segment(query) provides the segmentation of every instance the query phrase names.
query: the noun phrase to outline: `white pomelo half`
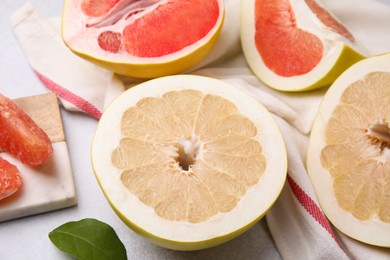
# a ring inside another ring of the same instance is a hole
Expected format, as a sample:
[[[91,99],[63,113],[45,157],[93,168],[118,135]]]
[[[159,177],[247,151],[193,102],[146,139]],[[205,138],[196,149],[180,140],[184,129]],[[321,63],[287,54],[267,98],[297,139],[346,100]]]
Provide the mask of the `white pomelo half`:
[[[370,244],[385,247],[390,247],[390,108],[390,53],[363,60],[355,64],[340,76],[329,89],[322,102],[312,130],[307,160],[308,173],[312,182],[321,207],[328,218],[340,231],[357,240]]]
[[[224,18],[224,0],[200,0],[183,1],[161,0],[146,0],[142,1],[130,0],[65,0],[62,18],[62,37],[66,45],[76,54],[107,69],[122,75],[139,78],[153,78],[178,73],[187,69],[199,62],[211,51],[220,33]],[[205,19],[198,19],[201,14]]]
[[[92,146],[91,155],[94,172],[103,192],[115,211],[124,222],[139,234],[160,246],[180,250],[196,250],[210,247],[226,242],[247,230],[263,217],[276,200],[284,184],[287,171],[287,161],[284,143],[278,127],[268,111],[256,100],[243,90],[219,80],[199,76],[177,75],[151,80],[129,89],[113,101],[104,112],[97,127]],[[139,115],[138,119],[121,117],[132,113]],[[130,141],[134,144],[124,149],[124,141]],[[129,132],[121,131],[121,125],[126,129],[134,129]],[[189,127],[181,127],[189,122]],[[133,151],[126,154],[122,151]]]
[[[249,0],[241,2],[241,41],[244,54],[249,65],[258,78],[271,87],[283,91],[305,91],[330,85],[341,73],[355,62],[364,58],[362,48],[358,46],[350,32],[320,4],[313,0],[285,0],[276,2],[271,0]]]

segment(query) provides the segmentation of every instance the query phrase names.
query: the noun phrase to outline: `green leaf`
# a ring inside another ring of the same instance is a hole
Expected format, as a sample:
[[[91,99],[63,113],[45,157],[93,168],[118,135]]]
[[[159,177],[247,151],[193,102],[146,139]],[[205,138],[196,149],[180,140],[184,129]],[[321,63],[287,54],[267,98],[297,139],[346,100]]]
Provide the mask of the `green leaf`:
[[[105,223],[94,219],[87,218],[76,222],[68,222],[58,227],[49,233],[49,238],[56,247],[62,251],[80,260],[104,260],[113,259],[118,260],[127,259],[126,254],[126,250],[124,246],[113,229]]]

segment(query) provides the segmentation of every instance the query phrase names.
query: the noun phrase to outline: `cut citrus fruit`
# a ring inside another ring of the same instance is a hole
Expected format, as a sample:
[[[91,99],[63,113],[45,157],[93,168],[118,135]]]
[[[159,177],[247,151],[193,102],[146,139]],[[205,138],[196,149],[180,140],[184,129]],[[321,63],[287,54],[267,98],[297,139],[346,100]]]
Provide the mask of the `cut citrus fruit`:
[[[284,0],[280,1],[264,0],[241,1],[241,38],[244,54],[250,67],[260,80],[271,87],[283,91],[304,91],[330,85],[344,70],[357,61],[363,58],[351,33],[323,7],[314,0]]]
[[[0,147],[5,151],[14,156],[23,163],[28,165],[35,166],[43,164],[50,158],[53,152],[52,145],[46,133],[20,108],[10,99],[0,94]]]
[[[119,74],[140,78],[152,78],[176,73],[186,70],[202,60],[213,47],[221,29],[224,15],[224,9],[223,0],[193,0],[185,1],[163,0],[138,1],[100,0],[67,0],[64,5],[62,31],[63,40],[71,50],[80,56]]]
[[[22,179],[20,175],[19,171],[16,166],[10,163],[1,157],[0,158],[0,200],[1,200],[15,193],[20,187],[22,183]]]
[[[164,77],[148,81],[130,89],[113,101],[105,111],[97,127],[92,146],[92,162],[95,174],[104,193],[116,212],[126,224],[158,245],[179,250],[194,250],[215,246],[235,237],[248,229],[260,219],[276,200],[283,186],[286,176],[286,153],[281,135],[272,117],[264,107],[244,91],[221,81],[205,77],[185,75],[177,75]]]
[[[330,88],[325,96],[314,124],[310,139],[307,164],[308,172],[323,210],[331,222],[341,231],[355,239],[378,246],[390,247],[390,87],[390,54],[387,54],[366,59],[357,63],[343,73]]]

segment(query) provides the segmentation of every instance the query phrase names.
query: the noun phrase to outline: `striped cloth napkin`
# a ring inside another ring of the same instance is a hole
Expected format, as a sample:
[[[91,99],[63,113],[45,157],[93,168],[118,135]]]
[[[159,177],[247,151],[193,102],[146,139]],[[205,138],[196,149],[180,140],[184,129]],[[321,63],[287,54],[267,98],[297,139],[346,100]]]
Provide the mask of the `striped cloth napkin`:
[[[206,59],[186,73],[190,73],[218,78],[245,89],[257,98],[274,116],[282,132],[286,144],[289,160],[287,181],[281,195],[266,217],[270,232],[283,259],[389,259],[390,251],[364,244],[349,238],[336,230],[327,220],[320,208],[306,171],[305,161],[310,130],[320,102],[326,89],[296,94],[278,92],[262,84],[252,73],[248,67],[241,51],[239,29],[239,1],[226,1],[226,18],[222,32],[216,46]],[[46,87],[57,94],[65,108],[72,111],[81,111],[99,120],[105,106],[116,96],[124,90],[128,84],[137,84],[133,79],[119,78],[115,75],[75,56],[66,48],[61,39],[59,19],[51,20],[44,17],[30,4],[26,4],[13,15],[11,22],[16,36],[31,66]],[[359,0],[348,0],[344,1],[328,0],[323,2],[329,8],[349,27],[358,41],[362,42],[372,55],[390,50],[390,25],[388,21],[390,14],[390,3],[385,1]]]

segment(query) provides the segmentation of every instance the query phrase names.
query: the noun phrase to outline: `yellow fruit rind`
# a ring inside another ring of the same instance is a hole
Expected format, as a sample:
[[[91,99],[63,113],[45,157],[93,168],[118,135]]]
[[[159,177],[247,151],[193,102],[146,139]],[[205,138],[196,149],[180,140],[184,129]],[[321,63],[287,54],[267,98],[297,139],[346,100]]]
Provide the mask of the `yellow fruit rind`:
[[[279,86],[274,85],[264,81],[260,75],[256,74],[256,71],[252,70],[259,78],[262,81],[267,85],[277,90],[287,92],[301,92],[308,91],[330,86],[343,72],[355,63],[361,60],[367,58],[347,45],[343,45],[343,48],[340,55],[334,65],[324,76],[314,83],[310,85],[304,86],[297,88],[282,88]]]
[[[273,182],[273,187],[275,187],[275,194],[272,195],[272,200],[255,216],[242,226],[227,233],[214,237],[207,238],[202,240],[182,240],[178,241],[171,238],[165,238],[161,236],[158,236],[142,228],[131,220],[111,199],[110,196],[105,189],[104,184],[100,178],[101,175],[95,164],[94,159],[93,151],[94,151],[95,142],[93,142],[91,148],[91,159],[93,171],[96,179],[105,197],[114,211],[124,223],[138,234],[144,238],[155,244],[166,248],[183,251],[204,249],[219,245],[235,238],[251,228],[254,225],[263,217],[274,204],[281,192],[287,176],[287,155],[284,143],[279,152],[279,164],[282,164],[283,169],[279,172],[284,172],[277,184]],[[181,76],[171,76],[165,78],[179,77],[183,77],[203,78],[199,76],[192,76],[185,75]],[[273,132],[281,136],[280,130],[277,128]],[[116,102],[115,100],[105,109],[108,110]],[[93,140],[95,140],[98,133],[96,130]],[[173,86],[169,85],[172,89],[176,87],[174,83]],[[186,80],[180,80],[180,85]],[[268,175],[269,176],[274,175],[270,171]],[[101,120],[105,120],[104,115]],[[115,99],[118,100],[119,96]],[[163,87],[168,85],[163,85]]]
[[[334,65],[331,70],[329,70],[327,74],[324,75],[320,80],[313,84],[304,88],[300,89],[302,91],[317,89],[322,87],[329,86],[347,69],[355,63],[361,60],[366,58],[366,57],[356,51],[349,46],[344,44],[341,54]]]
[[[221,8],[221,20],[215,33],[211,36],[209,40],[190,53],[184,56],[166,62],[136,63],[112,62],[94,57],[85,53],[75,50],[64,41],[67,47],[74,53],[82,58],[117,74],[140,79],[150,79],[179,73],[191,68],[204,59],[210,52],[213,48],[217,40],[222,29],[225,13],[223,8]]]
[[[387,68],[383,70],[384,65],[380,65],[380,62],[374,63],[375,60],[386,59],[390,60],[390,53],[384,53],[378,55],[364,58],[349,68],[338,77],[322,99],[313,126],[309,139],[308,148],[308,152],[306,158],[306,167],[308,170],[308,174],[312,183],[321,208],[324,212],[329,222],[345,235],[351,238],[369,245],[385,248],[390,248],[390,241],[388,237],[384,239],[380,238],[380,234],[373,232],[366,232],[370,221],[366,221],[367,222],[361,221],[359,224],[363,231],[350,233],[351,228],[355,225],[350,221],[356,219],[347,212],[344,212],[347,217],[348,221],[342,225],[340,224],[341,216],[335,216],[330,214],[329,210],[338,208],[342,211],[345,211],[339,207],[336,202],[330,206],[326,206],[321,197],[320,192],[326,190],[326,182],[316,182],[315,175],[321,175],[325,173],[325,170],[322,171],[316,168],[316,164],[320,164],[320,160],[316,151],[316,144],[321,138],[324,139],[325,134],[321,128],[326,124],[326,114],[331,113],[332,109],[328,106],[326,106],[326,100],[337,100],[341,94],[337,94],[336,83],[340,89],[340,84],[339,82],[345,79],[347,74],[351,75],[353,69],[355,74],[359,71],[360,78],[358,76],[354,77],[354,80],[346,80],[350,84],[363,77],[366,74],[360,74],[372,71],[389,71]],[[384,232],[389,228],[389,223],[378,228]],[[322,110],[326,107],[330,110],[327,113]],[[377,221],[371,221],[374,223],[381,223]],[[329,192],[333,192],[333,190],[329,190]],[[361,69],[365,66],[366,69]]]
[[[233,232],[223,236],[215,237],[211,238],[207,240],[191,242],[176,241],[162,238],[154,235],[144,230],[130,221],[121,211],[117,209],[113,203],[110,200],[99,180],[97,175],[95,173],[95,176],[104,195],[109,203],[111,207],[123,222],[135,232],[139,235],[143,237],[154,244],[166,248],[181,251],[192,251],[210,248],[216,246],[220,245],[233,239],[244,233],[252,227],[259,221],[264,217],[268,210],[249,223],[245,226]],[[280,195],[281,189],[279,193],[277,197]],[[269,209],[274,205],[272,204]]]

